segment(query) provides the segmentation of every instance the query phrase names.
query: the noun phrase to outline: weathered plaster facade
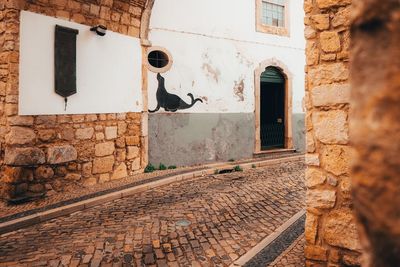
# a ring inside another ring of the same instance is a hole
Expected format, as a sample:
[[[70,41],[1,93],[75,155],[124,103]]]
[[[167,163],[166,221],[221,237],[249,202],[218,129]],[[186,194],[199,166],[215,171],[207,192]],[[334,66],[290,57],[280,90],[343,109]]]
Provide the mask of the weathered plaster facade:
[[[349,144],[349,113],[350,103],[349,66],[350,20],[351,0],[306,0],[304,6],[306,12],[305,27],[307,64],[306,69],[306,111],[307,149],[306,162],[308,166],[306,173],[307,198],[307,215],[305,235],[306,239],[305,255],[307,260],[306,266],[358,266],[360,262],[361,247],[358,236],[351,197],[350,167],[353,151]]]
[[[173,113],[159,109],[156,114],[149,114],[149,161],[155,164],[162,162],[170,162],[177,165],[187,165],[231,159],[249,158],[261,150],[259,121],[260,95],[260,76],[267,67],[275,67],[281,71],[286,80],[285,121],[285,147],[304,151],[304,113],[302,102],[304,95],[304,49],[302,1],[286,1],[286,23],[284,28],[272,27],[277,29],[267,32],[259,31],[260,21],[259,15],[261,1],[257,0],[252,1],[208,0],[201,1],[191,0],[155,0],[149,26],[149,39],[152,45],[165,48],[172,57],[173,65],[166,71],[162,71],[167,91],[189,102],[188,93],[192,93],[194,97],[202,99],[203,103],[197,102],[193,107]],[[158,86],[156,71],[148,71],[148,99],[149,109],[153,110],[157,105],[156,93]],[[191,138],[181,138],[185,132]],[[166,125],[161,121],[171,122],[170,126]],[[169,127],[177,124],[177,128]]]
[[[141,15],[146,5],[145,0],[129,1],[116,0],[88,1],[61,0],[53,1],[42,1],[7,0],[0,3],[0,82],[0,124],[1,162],[0,197],[5,199],[21,197],[31,193],[43,193],[50,190],[61,190],[66,183],[74,182],[89,186],[96,183],[102,183],[112,179],[118,179],[143,169],[147,162],[147,138],[142,126],[144,121],[147,126],[147,117],[138,112],[132,113],[117,113],[62,115],[20,116],[18,112],[20,43],[20,11],[24,10],[44,15],[63,19],[89,26],[103,24],[111,31],[138,38],[140,34]],[[137,92],[141,95],[141,87]]]

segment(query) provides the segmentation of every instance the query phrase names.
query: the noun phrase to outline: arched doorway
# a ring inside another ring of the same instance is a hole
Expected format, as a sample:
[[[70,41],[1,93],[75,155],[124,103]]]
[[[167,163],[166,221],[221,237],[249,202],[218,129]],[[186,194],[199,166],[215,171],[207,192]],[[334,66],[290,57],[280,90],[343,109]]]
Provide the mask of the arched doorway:
[[[261,151],[274,149],[285,148],[285,78],[279,69],[270,66],[265,69],[260,78],[260,131]]]
[[[272,58],[260,63],[259,67],[255,71],[255,130],[255,154],[264,153],[271,150],[282,149],[293,149],[292,116],[292,76],[288,69],[283,63],[276,59]]]

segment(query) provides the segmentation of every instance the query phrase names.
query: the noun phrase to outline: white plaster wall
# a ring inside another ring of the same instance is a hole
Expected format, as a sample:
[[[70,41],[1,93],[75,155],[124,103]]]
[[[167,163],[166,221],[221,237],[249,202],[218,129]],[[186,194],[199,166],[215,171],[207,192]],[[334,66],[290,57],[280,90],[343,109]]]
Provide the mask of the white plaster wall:
[[[83,25],[30,12],[22,11],[20,27],[20,64],[19,97],[19,115],[108,113],[133,112],[141,112],[143,108],[142,97],[142,75],[141,66],[142,62],[140,40],[109,31],[103,38],[90,31],[90,27]],[[80,30],[77,39],[77,94],[68,98],[68,109],[64,112],[64,99],[54,92],[54,33],[56,24]]]
[[[172,53],[174,63],[171,69],[162,75],[166,78],[166,87],[169,92],[176,94],[188,102],[190,98],[185,95],[190,92],[196,97],[203,97],[204,104],[198,103],[190,109],[181,112],[206,113],[248,113],[253,112],[255,107],[254,84],[254,71],[262,61],[273,58],[277,59],[287,66],[293,77],[293,113],[302,113],[302,99],[304,95],[304,70],[305,60],[304,49],[305,43],[303,35],[303,1],[295,0],[290,0],[290,37],[286,37],[256,32],[255,27],[255,1],[251,0],[157,0],[153,9],[150,25],[150,40],[154,46],[163,46]],[[149,72],[149,108],[153,109],[157,104],[156,99],[157,79],[154,73]],[[244,81],[243,101],[234,91],[235,82]]]

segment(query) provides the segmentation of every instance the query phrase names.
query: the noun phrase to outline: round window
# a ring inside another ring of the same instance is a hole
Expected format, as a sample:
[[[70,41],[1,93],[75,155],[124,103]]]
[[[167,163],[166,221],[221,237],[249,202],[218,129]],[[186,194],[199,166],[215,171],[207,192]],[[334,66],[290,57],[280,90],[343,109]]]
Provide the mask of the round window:
[[[172,57],[170,53],[165,49],[161,47],[152,47],[148,49],[147,54],[147,66],[150,71],[157,73],[163,73],[167,71],[171,68],[172,64]]]
[[[154,50],[156,51],[151,51],[148,55],[148,61],[150,65],[156,68],[163,68],[168,65],[169,61],[168,55],[162,51],[158,50]]]

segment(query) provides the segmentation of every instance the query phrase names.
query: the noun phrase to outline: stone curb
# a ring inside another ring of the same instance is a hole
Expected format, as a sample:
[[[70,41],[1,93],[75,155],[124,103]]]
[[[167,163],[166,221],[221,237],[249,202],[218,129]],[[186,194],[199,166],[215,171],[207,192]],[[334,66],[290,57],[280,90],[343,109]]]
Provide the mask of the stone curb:
[[[273,262],[268,265],[268,267],[271,266],[271,267],[275,265],[281,261],[284,257],[290,253],[295,246],[297,246],[299,241],[301,241],[301,239],[305,238],[304,233],[298,237],[291,245],[276,258]]]
[[[177,182],[201,177],[208,175],[214,174],[216,170],[230,169],[239,164],[243,170],[253,168],[253,166],[260,167],[277,164],[290,160],[299,160],[305,157],[302,155],[292,156],[274,159],[264,160],[240,164],[240,163],[232,163],[210,164],[209,169],[198,171],[192,171],[141,185],[135,186],[134,187],[103,195],[71,204],[37,213],[1,223],[0,224],[0,235],[43,222],[62,216],[68,215],[75,212],[84,210],[91,207],[115,200],[131,196],[144,191]]]
[[[265,238],[259,243],[245,254],[237,260],[232,264],[231,263],[230,267],[234,267],[245,266],[247,262],[248,262],[266,247],[272,243],[275,240],[286,230],[291,226],[305,214],[305,210],[303,209],[293,216],[287,221],[279,227],[271,234]]]

